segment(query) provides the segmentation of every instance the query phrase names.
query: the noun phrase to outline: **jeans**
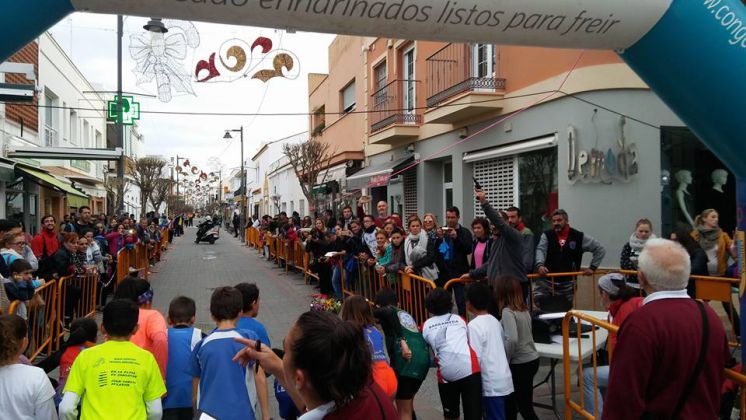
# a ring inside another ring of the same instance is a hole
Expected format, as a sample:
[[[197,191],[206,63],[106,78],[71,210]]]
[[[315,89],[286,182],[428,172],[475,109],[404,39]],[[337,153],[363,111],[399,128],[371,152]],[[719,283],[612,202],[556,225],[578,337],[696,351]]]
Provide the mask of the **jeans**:
[[[332,278],[332,285],[334,292],[335,297],[339,300],[343,300],[343,296],[341,280],[341,271],[339,266],[335,265],[333,269]]]
[[[455,300],[458,312],[458,314],[462,316],[466,316],[465,288],[463,284],[458,283],[453,285],[452,289],[454,293]]]
[[[593,367],[584,368],[582,372],[583,376],[584,402],[585,410],[592,414],[598,418],[602,418],[603,406],[603,399],[602,392],[605,392],[607,385],[608,387],[609,369],[609,365],[605,366],[597,366],[596,371],[596,378],[597,388],[594,393],[594,374]],[[598,403],[598,414],[595,414],[595,407],[594,396]]]

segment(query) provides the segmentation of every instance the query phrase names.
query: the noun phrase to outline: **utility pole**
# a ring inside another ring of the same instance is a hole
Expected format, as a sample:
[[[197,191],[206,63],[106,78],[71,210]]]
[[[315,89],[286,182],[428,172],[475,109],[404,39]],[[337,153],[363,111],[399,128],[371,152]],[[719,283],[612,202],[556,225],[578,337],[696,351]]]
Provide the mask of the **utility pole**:
[[[246,216],[248,200],[248,195],[246,189],[246,176],[244,162],[244,127],[242,126],[238,129],[226,130],[224,137],[224,139],[232,139],[231,132],[240,132],[240,145],[241,151],[240,156],[241,160],[240,171],[241,177],[240,188],[243,192],[244,199],[241,206],[240,217],[240,225],[242,228],[240,229],[242,241],[245,240],[243,227],[246,223]]]
[[[115,123],[117,135],[117,147],[123,151],[118,160],[117,167],[117,195],[116,214],[121,214],[124,208],[124,170],[125,158],[124,151],[123,100],[122,74],[123,70],[122,55],[123,27],[123,15],[117,15],[117,37],[118,41],[117,48],[117,119]]]

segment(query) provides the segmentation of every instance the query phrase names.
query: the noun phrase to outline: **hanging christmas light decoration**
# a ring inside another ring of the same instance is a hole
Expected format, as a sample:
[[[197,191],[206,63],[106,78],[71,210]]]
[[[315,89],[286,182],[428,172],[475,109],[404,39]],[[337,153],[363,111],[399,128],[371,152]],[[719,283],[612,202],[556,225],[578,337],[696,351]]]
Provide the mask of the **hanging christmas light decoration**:
[[[277,77],[293,80],[299,77],[300,73],[299,61],[296,55],[290,51],[282,49],[273,49],[273,43],[271,39],[264,37],[257,37],[250,46],[246,41],[239,39],[231,39],[224,42],[216,52],[211,53],[207,60],[201,60],[196,64],[194,75],[197,82],[231,82],[248,77],[266,82]],[[217,56],[221,70],[216,63]]]
[[[162,102],[170,102],[173,97],[173,92],[195,95],[192,85],[192,80],[184,65],[190,50],[194,51],[200,44],[200,36],[195,26],[191,22],[165,19],[162,24],[168,29],[167,33],[157,32],[149,32],[130,35],[130,54],[136,65],[134,72],[137,77],[137,85],[149,84],[155,81],[158,99]]]

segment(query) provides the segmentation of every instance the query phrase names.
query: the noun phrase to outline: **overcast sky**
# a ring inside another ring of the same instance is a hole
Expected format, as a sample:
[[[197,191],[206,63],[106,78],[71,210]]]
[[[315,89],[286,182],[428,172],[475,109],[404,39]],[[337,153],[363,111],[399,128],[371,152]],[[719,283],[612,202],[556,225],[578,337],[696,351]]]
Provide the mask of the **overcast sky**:
[[[185,60],[185,68],[192,75],[197,62],[208,57],[229,39],[238,38],[250,43],[259,36],[270,38],[276,46],[294,52],[300,63],[300,76],[294,80],[275,78],[265,83],[258,80],[247,78],[228,83],[192,83],[196,96],[176,94],[169,104],[148,97],[138,97],[142,110],[201,112],[273,113],[307,112],[307,73],[328,73],[327,49],[334,35],[297,32],[290,34],[272,29],[213,24],[194,22],[201,38],[199,48]],[[145,137],[146,154],[160,155],[168,157],[178,154],[206,168],[208,159],[216,155],[228,169],[240,165],[240,150],[237,132],[233,141],[223,140],[224,130],[244,126],[244,159],[248,160],[261,142],[272,140],[307,130],[308,118],[304,116],[259,117],[244,117],[142,114],[140,122],[141,130]],[[90,82],[101,85],[102,89],[108,91],[116,90],[117,61],[116,16],[75,13],[52,28],[51,33]],[[135,62],[129,55],[130,33],[144,33],[142,27],[148,19],[128,16],[124,23],[123,90],[153,95],[157,93],[155,83],[137,86],[134,72]]]

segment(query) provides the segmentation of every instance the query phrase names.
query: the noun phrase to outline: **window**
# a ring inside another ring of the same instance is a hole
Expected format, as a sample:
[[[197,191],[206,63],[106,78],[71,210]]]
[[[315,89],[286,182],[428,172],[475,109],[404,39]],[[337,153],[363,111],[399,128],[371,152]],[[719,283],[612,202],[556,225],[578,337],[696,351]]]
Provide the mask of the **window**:
[[[443,172],[444,194],[444,208],[447,209],[453,206],[453,166],[452,162],[446,162],[443,166]]]
[[[95,132],[95,147],[98,148],[104,148],[102,135],[97,129]]]
[[[403,92],[403,107],[408,113],[412,113],[416,107],[415,75],[415,48],[413,46],[403,52],[402,57]]]
[[[75,145],[78,144],[78,116],[76,110],[71,110],[69,116],[70,137],[69,138],[70,142]]]
[[[313,135],[320,135],[325,128],[325,105],[321,105],[321,106],[317,108],[314,112],[312,119],[313,127]]]
[[[385,86],[387,81],[387,64],[385,60],[384,60],[374,68],[374,90],[379,90]]]
[[[55,107],[56,107],[58,101],[56,96],[52,93],[45,90],[44,127],[44,145],[47,147],[53,147],[57,146],[58,140],[58,122],[55,117],[56,117]]]
[[[524,222],[527,226],[535,232],[541,232],[550,228],[545,216],[556,210],[558,203],[558,190],[557,167],[558,151],[556,146],[544,149],[520,154],[517,158],[518,173],[519,204]]]
[[[287,212],[287,203],[285,202],[284,201],[281,205],[281,211],[283,212]]]
[[[473,48],[473,67],[472,76],[479,78],[489,78],[494,77],[494,46],[491,44],[476,44]]]
[[[290,201],[290,213],[295,212],[295,205],[294,201]]]
[[[62,126],[62,135],[64,140],[67,141],[69,140],[69,110],[67,109],[66,102],[63,101],[62,104],[63,113]]]
[[[345,114],[353,110],[354,110],[356,104],[355,91],[355,82],[354,80],[349,84],[341,91],[342,103],[342,109]]]
[[[83,134],[82,147],[89,147],[90,145],[90,126],[88,122],[84,120],[83,125]]]
[[[301,199],[299,201],[299,211],[300,217],[305,217],[305,200]]]

